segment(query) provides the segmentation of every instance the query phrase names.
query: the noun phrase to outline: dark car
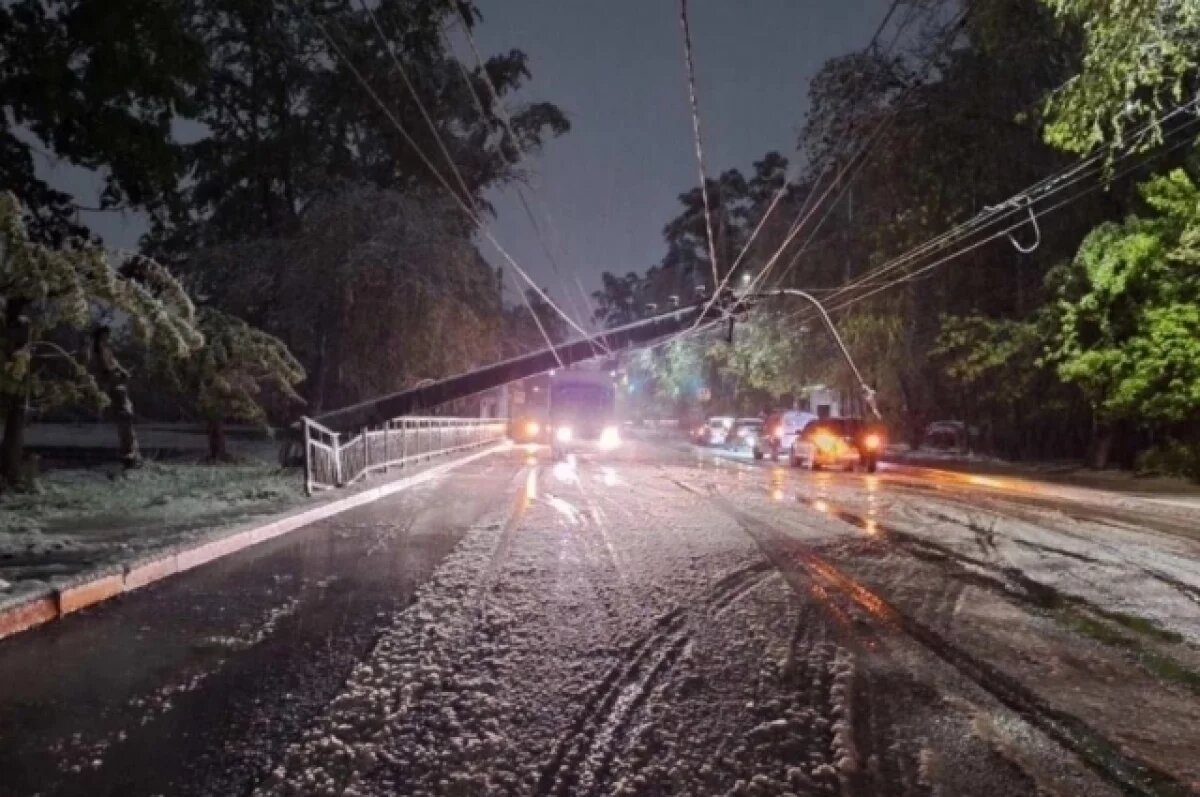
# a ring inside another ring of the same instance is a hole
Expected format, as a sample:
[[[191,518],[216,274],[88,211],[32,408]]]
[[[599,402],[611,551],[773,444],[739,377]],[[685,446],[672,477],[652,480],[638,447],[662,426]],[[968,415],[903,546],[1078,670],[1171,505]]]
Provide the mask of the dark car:
[[[793,445],[791,459],[793,465],[805,464],[814,469],[823,466],[862,467],[867,473],[874,473],[877,469],[879,457],[886,444],[886,435],[881,425],[856,417],[819,419],[810,423]]]

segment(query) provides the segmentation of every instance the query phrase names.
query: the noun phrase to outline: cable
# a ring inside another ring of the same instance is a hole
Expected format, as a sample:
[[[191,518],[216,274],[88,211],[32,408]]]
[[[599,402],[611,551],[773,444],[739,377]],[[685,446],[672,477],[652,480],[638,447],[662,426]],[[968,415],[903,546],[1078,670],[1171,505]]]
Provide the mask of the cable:
[[[953,20],[946,25],[942,39],[935,51],[925,58],[923,68],[915,81],[904,89],[899,99],[878,123],[864,144],[848,163],[847,168],[852,166],[853,170],[840,191],[837,200],[828,207],[801,250],[806,249],[808,244],[830,214],[842,195],[849,189],[861,168],[866,163],[871,148],[881,136],[884,130],[898,115],[904,99],[918,86],[924,85],[927,76],[941,50],[951,43],[965,24],[974,6],[965,4]],[[776,254],[769,263],[752,282],[747,291],[756,288],[777,261],[777,256],[789,245],[794,235],[789,235]],[[798,254],[789,265],[785,275],[791,271],[798,259]],[[844,169],[834,181],[835,185],[841,182],[843,174],[848,170]],[[784,277],[782,276],[773,283],[776,287]]]
[[[684,35],[685,58],[688,74],[698,159],[700,166],[702,197],[704,201],[710,254],[716,282],[712,295],[691,329],[695,329],[703,318],[718,300],[768,219],[791,186],[785,171],[784,181],[723,279],[717,279],[718,275],[711,226],[700,132],[700,121],[696,97],[687,10],[687,0],[681,0],[681,23]],[[787,246],[795,237],[811,215],[858,157],[865,154],[881,132],[886,121],[886,116],[857,154],[839,173],[836,179],[810,209],[809,203],[828,167],[824,167],[802,204],[796,220],[791,226],[783,244],[772,256],[745,292],[749,292],[763,280]],[[898,0],[894,0],[864,51],[873,47],[898,6]],[[964,22],[969,8],[960,12],[957,24]],[[675,336],[680,337],[687,333],[682,331]]]
[[[336,55],[347,67],[412,149],[437,180],[447,191],[482,234],[539,297],[553,309],[573,328],[589,339],[593,337],[555,304],[497,240],[483,224],[481,219],[455,191],[395,115],[349,58],[324,25],[304,6],[300,4],[299,9],[328,42]]]
[[[917,259],[954,243],[988,226],[999,223],[1024,211],[1023,196],[1031,202],[1044,199],[1106,169],[1102,160],[1110,151],[1123,148],[1125,139],[1097,152],[1080,162],[1064,168],[1024,189],[999,205],[987,208],[966,221],[905,253],[894,258],[840,287],[832,298],[836,298],[838,294],[850,292],[865,281],[872,281]],[[1195,100],[1176,108],[1161,118],[1148,124],[1145,129],[1149,129],[1151,125],[1160,126],[1176,116],[1195,107],[1200,100]],[[1136,154],[1137,150],[1127,149],[1124,153],[1108,163],[1110,167]],[[1168,134],[1175,134],[1196,123],[1196,118],[1174,127]],[[1145,130],[1130,134],[1129,139],[1139,139]]]
[[[705,217],[705,225],[714,287],[720,282],[720,278],[712,226],[711,210],[707,187],[707,181],[701,131],[701,122],[696,88],[690,29],[688,18],[688,0],[680,0],[680,18],[683,37],[684,53],[696,152],[700,179],[700,186]],[[714,289],[714,296],[719,292]]]
[[[847,298],[829,308],[830,313],[841,310],[900,284],[912,281],[935,268],[991,242],[1010,235],[1029,222],[1022,220],[908,273],[883,283],[876,283],[873,289]],[[1149,160],[1166,155],[1192,143],[1186,138],[1169,147],[1150,154],[1121,171],[1113,174],[1106,179],[1085,188],[1081,191],[1040,211],[1042,216],[1060,209],[1101,188],[1108,185],[1140,168]],[[1057,187],[1043,195],[1040,199],[1046,199],[1081,181],[1084,177],[1079,177],[1071,182]],[[1176,128],[1174,133],[1200,120],[1194,120]],[[805,309],[788,317],[789,319],[808,311]],[[831,295],[825,301],[832,301],[837,298]],[[876,277],[882,269],[870,273]],[[1014,210],[1019,213],[1025,210],[1021,207]],[[1134,154],[1129,152],[1123,158]]]
[[[359,0],[360,6],[370,19],[383,47],[388,53],[406,88],[416,104],[421,115],[431,133],[451,172],[458,182],[463,192],[463,205],[469,205],[471,215],[478,219],[482,219],[475,199],[467,185],[433,119],[420,97],[404,66],[392,47],[376,16],[365,0]],[[558,355],[553,342],[527,296],[517,283],[518,292],[548,347],[553,351],[557,360]],[[334,20],[345,38],[346,31]],[[560,367],[564,364],[559,360]]]
[[[497,88],[486,70],[486,65],[469,25],[464,22],[462,28],[482,78],[492,100],[492,105],[517,155],[511,158],[502,144],[499,148],[500,154],[515,172],[519,164],[521,149],[509,115],[502,102]],[[581,308],[573,299],[557,260],[544,236],[520,183],[516,187],[517,196],[542,250],[564,289],[564,294],[581,321],[585,322],[590,317],[581,312]],[[454,60],[483,123],[488,125],[489,115],[464,64],[456,58]],[[439,19],[439,33],[448,51],[452,50],[445,25]],[[595,353],[597,345],[608,355],[612,354],[611,350],[599,340],[589,337],[590,345]],[[553,225],[548,209],[544,209],[544,215],[553,232]]]

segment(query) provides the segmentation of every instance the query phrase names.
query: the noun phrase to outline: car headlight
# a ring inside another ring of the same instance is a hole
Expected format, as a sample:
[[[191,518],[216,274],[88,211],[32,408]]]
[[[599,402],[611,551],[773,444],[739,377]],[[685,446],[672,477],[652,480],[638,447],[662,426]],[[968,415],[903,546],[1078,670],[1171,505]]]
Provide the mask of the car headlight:
[[[571,441],[573,436],[573,430],[567,426],[560,426],[556,431],[555,435],[558,442],[566,443]]]
[[[599,444],[601,448],[610,450],[619,446],[621,441],[618,428],[614,426],[607,426],[602,431],[599,440]]]
[[[535,421],[529,421],[525,428],[526,434],[532,437],[538,435],[540,431],[540,424]]]
[[[865,446],[868,450],[875,451],[880,448],[882,441],[878,434],[868,434],[865,439]]]

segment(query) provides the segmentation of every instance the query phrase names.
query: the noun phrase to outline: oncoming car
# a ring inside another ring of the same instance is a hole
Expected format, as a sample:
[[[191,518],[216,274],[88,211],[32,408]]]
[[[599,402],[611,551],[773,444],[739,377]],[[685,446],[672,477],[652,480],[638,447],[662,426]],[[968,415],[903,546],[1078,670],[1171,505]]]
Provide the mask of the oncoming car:
[[[831,418],[811,421],[792,443],[789,459],[791,464],[815,470],[823,468],[852,470],[860,467],[868,473],[875,473],[879,456],[884,447],[885,439],[881,429],[860,418]]]

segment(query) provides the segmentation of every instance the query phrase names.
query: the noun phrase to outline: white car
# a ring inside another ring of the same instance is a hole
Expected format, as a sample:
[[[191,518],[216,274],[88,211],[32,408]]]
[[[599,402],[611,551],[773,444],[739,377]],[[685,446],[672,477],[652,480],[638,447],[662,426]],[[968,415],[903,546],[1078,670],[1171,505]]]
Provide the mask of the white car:
[[[695,439],[699,445],[710,446],[724,445],[735,420],[731,417],[723,416],[715,416],[710,418],[696,430]]]

